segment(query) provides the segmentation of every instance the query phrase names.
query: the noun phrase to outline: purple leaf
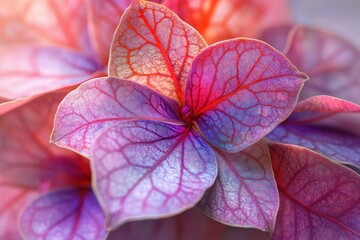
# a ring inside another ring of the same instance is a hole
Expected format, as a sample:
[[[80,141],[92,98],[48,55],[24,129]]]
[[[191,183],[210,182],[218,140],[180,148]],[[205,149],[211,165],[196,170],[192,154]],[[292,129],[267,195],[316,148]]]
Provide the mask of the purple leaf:
[[[0,227],[0,239],[16,240],[20,238],[17,227],[18,214],[41,192],[56,188],[67,186],[89,186],[90,182],[90,175],[89,162],[72,152],[53,146],[48,143],[49,136],[53,125],[53,119],[57,106],[65,94],[63,93],[53,93],[32,99],[32,101],[12,109],[7,112],[0,115]]]
[[[216,151],[215,152],[219,167],[219,171],[218,176],[213,186],[208,190],[199,204],[198,207],[209,216],[220,222],[234,226],[258,228],[265,231],[272,232],[274,228],[278,207],[278,193],[271,165],[270,154],[267,145],[261,141],[237,153],[227,153]]]
[[[176,107],[176,103],[168,100],[158,93],[148,88],[133,82],[114,78],[101,78],[91,80],[83,84],[76,90],[67,95],[61,104],[55,117],[55,127],[52,135],[52,139],[57,145],[71,149],[89,157],[91,146],[99,135],[109,127],[124,120],[135,119],[140,119],[159,120],[167,122],[177,122],[178,117],[172,107]]]
[[[306,126],[286,124],[282,124],[273,130],[267,137],[273,141],[292,144],[302,146],[311,149],[328,157],[335,161],[342,163],[347,163],[355,166],[360,167],[360,137],[356,135],[340,130],[323,126]]]
[[[186,105],[193,109],[197,124],[202,133],[208,140],[213,145],[227,151],[239,151],[256,142],[260,139],[288,116],[294,107],[301,89],[307,77],[296,69],[282,54],[263,42],[245,39],[236,39],[222,42],[211,46],[198,55],[193,64],[189,77],[186,93]]]
[[[274,144],[270,144],[270,149],[274,171],[280,194],[280,207],[276,226],[273,237],[274,240],[280,239],[295,240],[305,239],[309,240],[328,239],[337,239],[356,240],[360,238],[360,178],[355,172],[339,164],[337,164],[305,148],[299,147],[292,145]]]
[[[332,116],[341,113],[360,113],[360,106],[354,103],[350,102],[330,96],[326,96],[318,95],[320,96],[315,96],[302,101],[297,104],[293,112],[287,121],[294,123],[309,123],[318,121]]]
[[[105,217],[94,195],[90,189],[80,189],[72,188],[69,189],[57,191],[43,195],[26,208],[21,217],[20,226],[23,236],[27,239],[45,239],[68,239],[66,240],[80,239],[93,240],[104,239],[107,233],[104,227],[104,223]]]
[[[4,47],[0,49],[0,96],[10,100],[18,98],[27,97],[37,94],[46,92],[78,84],[90,78],[92,74],[98,70],[98,65],[91,60],[76,52],[64,49],[45,47],[19,46]]]
[[[170,239],[185,240],[197,239],[200,240],[235,240],[233,239],[242,240],[264,240],[268,239],[266,233],[253,229],[246,229],[230,227],[212,220],[195,209],[192,209],[179,215],[170,218],[131,222],[125,224],[113,232],[110,232],[108,240],[117,240],[121,239],[132,240],[147,240],[151,239],[162,240],[172,240]]]
[[[166,96],[183,103],[184,94],[188,73],[190,69],[192,60],[200,51],[206,47],[206,44],[200,35],[190,26],[179,19],[175,14],[165,7],[161,5],[141,0],[135,0],[125,12],[116,31],[111,48],[109,67],[109,75],[125,79],[129,79],[145,85],[154,89]]]
[[[169,216],[183,211],[195,205],[203,195],[206,190],[213,184],[217,174],[217,165],[214,153],[204,140],[194,131],[190,127],[150,121],[130,121],[117,124],[106,131],[98,138],[93,148],[93,165],[96,188],[101,199],[107,216],[107,225],[112,229],[127,221]]]

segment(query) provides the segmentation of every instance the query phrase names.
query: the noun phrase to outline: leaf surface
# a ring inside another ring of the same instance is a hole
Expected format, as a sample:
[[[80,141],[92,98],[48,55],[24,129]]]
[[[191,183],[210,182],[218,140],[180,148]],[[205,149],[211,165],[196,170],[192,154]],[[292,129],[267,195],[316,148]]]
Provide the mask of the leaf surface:
[[[194,131],[187,127],[159,122],[147,121],[130,121],[115,125],[103,133],[94,144],[92,157],[95,181],[95,185],[107,216],[107,226],[113,229],[127,221],[163,217],[179,213],[195,205],[206,191],[214,182],[217,172],[217,165],[214,153],[204,140]]]
[[[134,82],[113,78],[99,78],[88,81],[72,92],[68,94],[60,105],[57,113],[55,117],[55,125],[51,140],[58,145],[78,152],[85,156],[89,157],[91,148],[97,137],[109,127],[124,120],[139,119],[144,119],[177,122],[179,120],[175,111],[177,104],[172,101],[167,99],[155,91]]]
[[[193,64],[189,77],[186,93],[186,106],[193,110],[196,122],[201,132],[211,144],[226,151],[239,151],[256,142],[269,132],[279,123],[289,116],[294,107],[301,89],[307,77],[296,69],[282,54],[263,42],[246,39],[235,39],[212,45],[198,55]]]
[[[268,138],[274,141],[302,146],[324,155],[337,162],[350,164],[354,166],[360,167],[360,137],[354,134],[330,127],[322,126],[314,126],[310,125],[306,126],[286,124],[282,124],[273,130],[267,137]]]
[[[10,100],[27,97],[37,94],[51,91],[78,84],[90,78],[92,74],[99,70],[98,65],[90,59],[79,53],[65,49],[48,47],[36,47],[28,45],[12,45],[0,49],[0,96]]]
[[[280,194],[280,207],[275,231],[272,239],[287,239],[291,240],[300,239],[318,240],[319,239],[341,239],[354,240],[360,238],[360,178],[356,173],[339,164],[334,163],[318,154],[305,148],[299,147],[292,145],[274,144],[270,144],[270,149],[274,171]]]
[[[214,184],[206,193],[201,201],[197,206],[209,216],[220,222],[234,226],[241,227],[248,227],[257,228],[264,231],[272,232],[275,226],[276,215],[279,205],[278,193],[271,165],[271,160],[269,151],[267,145],[261,141],[237,153],[227,153],[215,151],[219,167],[219,171],[218,176]]]
[[[107,233],[104,227],[105,216],[93,193],[90,189],[81,189],[72,188],[48,193],[40,197],[27,207],[23,213],[20,222],[20,228],[25,239],[50,239],[66,239],[70,240],[81,239],[93,240],[104,239]]]
[[[188,73],[190,69],[192,60],[200,51],[206,47],[206,44],[200,35],[191,27],[182,21],[172,12],[164,6],[157,4],[140,0],[135,0],[125,12],[116,31],[111,48],[109,67],[109,75],[115,77],[132,80],[152,88],[158,91],[164,95],[183,103],[184,93]]]

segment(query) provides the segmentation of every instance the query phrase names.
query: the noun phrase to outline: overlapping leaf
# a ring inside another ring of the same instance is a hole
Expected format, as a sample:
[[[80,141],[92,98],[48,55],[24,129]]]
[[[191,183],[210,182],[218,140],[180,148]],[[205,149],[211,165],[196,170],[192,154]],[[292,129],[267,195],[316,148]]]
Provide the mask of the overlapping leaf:
[[[182,21],[172,12],[165,7],[157,4],[140,0],[136,0],[124,14],[114,36],[113,42],[111,48],[109,74],[111,76],[132,80],[145,85],[154,89],[166,96],[183,103],[183,95],[190,66],[193,59],[206,45],[201,36],[191,27]]]
[[[102,201],[107,217],[107,225],[113,229],[117,226],[127,221],[172,215],[185,210],[193,206],[200,200],[206,189],[212,185],[217,175],[217,165],[214,153],[204,140],[194,131],[187,127],[151,121],[130,121],[115,125],[103,133],[97,140],[93,148],[93,165],[96,188]]]
[[[99,67],[96,62],[76,52],[58,48],[35,47],[27,45],[18,46],[12,45],[0,49],[0,96],[9,100],[26,97],[78,84],[90,78],[93,73],[97,71]]]
[[[223,223],[240,227],[248,227],[257,228],[265,231],[272,232],[275,226],[275,221],[277,212],[279,205],[278,193],[271,165],[270,153],[266,144],[261,141],[237,153],[225,153],[216,151],[216,156],[219,166],[219,171],[218,176],[213,186],[208,190],[199,204],[197,206],[209,216]]]
[[[82,239],[93,240],[104,239],[107,233],[104,227],[104,223],[105,217],[94,195],[90,189],[85,189],[69,188],[71,189],[61,190],[45,194],[29,205],[23,213],[20,222],[20,227],[24,239],[65,239],[69,240]]]
[[[307,77],[296,69],[283,55],[268,45],[260,41],[244,39],[236,39],[222,42],[211,46],[198,55],[193,64],[189,77],[186,93],[185,102],[194,112],[198,126],[204,136],[215,146],[228,151],[238,151],[256,142],[269,132],[289,115],[294,107],[301,89]]]
[[[345,239],[354,240],[360,238],[360,178],[356,173],[345,167],[335,163],[307,149],[292,145],[270,144],[270,149],[274,171],[280,194],[280,208],[274,234],[272,239],[276,240],[285,239],[307,239],[311,240],[326,239]]]
[[[289,20],[289,12],[287,6],[287,2],[283,0],[264,1],[252,0],[247,1],[239,0],[200,0],[196,1],[188,0],[164,0],[164,4],[174,11],[185,21],[198,30],[208,43],[213,43],[222,40],[238,37],[258,37],[261,31],[270,26],[285,23]]]
[[[101,78],[94,79],[83,84],[76,90],[68,94],[60,106],[55,118],[55,125],[52,139],[57,145],[72,149],[88,157],[92,146],[98,136],[109,127],[124,120],[137,119],[144,119],[176,122],[178,118],[176,113],[173,109],[177,104],[165,98],[158,93],[148,88],[133,82],[114,78]]]

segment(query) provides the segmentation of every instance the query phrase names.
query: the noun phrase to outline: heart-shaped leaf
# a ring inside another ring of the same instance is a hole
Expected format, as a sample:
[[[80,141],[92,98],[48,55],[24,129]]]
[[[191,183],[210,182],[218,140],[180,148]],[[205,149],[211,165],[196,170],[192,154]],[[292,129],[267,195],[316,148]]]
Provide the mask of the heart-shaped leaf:
[[[212,219],[202,214],[194,208],[183,213],[170,218],[151,220],[130,222],[125,224],[116,230],[110,233],[108,239],[113,240],[125,239],[128,240],[149,240],[147,239],[166,240],[176,239],[179,240],[190,240],[194,239],[203,240],[203,239],[210,240],[235,240],[233,239],[242,240],[265,240],[269,239],[266,233],[254,229],[238,228],[230,227],[212,220]]]
[[[328,157],[337,162],[350,164],[360,168],[360,136],[337,129],[324,126],[306,126],[286,124],[282,124],[273,130],[267,137],[273,141],[292,144],[302,146],[311,149]]]
[[[0,49],[0,97],[11,100],[17,98],[28,97],[33,95],[50,91],[78,84],[90,78],[92,74],[96,72],[100,67],[90,59],[76,52],[60,48],[40,47],[35,47],[27,45],[4,47]]]
[[[113,229],[126,221],[169,216],[183,211],[195,205],[200,199],[204,193],[213,183],[217,174],[217,165],[214,153],[204,140],[194,131],[187,127],[159,122],[147,121],[130,121],[117,124],[106,131],[98,138],[93,147],[93,164],[95,185],[107,216],[107,226]]]
[[[270,154],[267,145],[261,141],[237,153],[227,153],[216,151],[215,152],[219,167],[219,171],[218,176],[213,186],[208,190],[199,204],[197,206],[209,216],[220,222],[234,226],[243,227],[251,227],[270,232],[274,230],[276,216],[279,205],[278,193],[272,169]]]
[[[63,239],[72,240],[79,239],[94,240],[105,239],[107,232],[104,227],[104,223],[105,217],[103,212],[94,195],[90,189],[81,189],[71,188],[69,189],[57,191],[43,195],[26,208],[21,217],[20,224],[20,228],[25,239],[42,239],[46,240],[57,239]]]
[[[306,239],[310,240],[327,239],[340,239],[355,240],[360,238],[360,177],[354,172],[339,164],[337,164],[308,149],[292,145],[274,144],[270,144],[270,149],[274,171],[280,194],[280,207],[276,226],[273,237],[274,240],[281,239],[295,240]]]
[[[256,142],[269,132],[279,123],[288,117],[294,107],[301,89],[307,76],[296,69],[282,54],[263,42],[246,39],[237,39],[222,42],[209,47],[198,55],[194,61],[189,77],[186,93],[186,105],[193,109],[197,124],[202,133],[212,145],[227,151],[239,151]]]
[[[188,74],[192,60],[206,45],[201,36],[191,27],[179,19],[175,14],[165,7],[161,5],[141,0],[135,0],[125,12],[116,31],[111,48],[109,67],[109,75],[125,79],[129,79],[145,85],[154,89],[166,96],[183,103],[183,95],[186,84]]]
[[[83,50],[89,54],[89,41],[86,24],[86,0],[81,0],[2,0],[0,8],[0,43],[28,42],[52,44]]]
[[[286,1],[282,0],[263,1],[253,0],[244,1],[242,0],[200,0],[196,1],[190,0],[164,0],[164,4],[174,11],[185,21],[198,30],[208,43],[213,43],[222,40],[238,37],[258,37],[261,31],[272,25],[277,25],[288,22],[290,16]]]
[[[55,127],[52,135],[52,139],[57,145],[71,149],[80,153],[85,156],[89,157],[91,146],[99,135],[109,127],[124,120],[141,119],[158,120],[168,122],[176,122],[178,118],[176,113],[173,109],[177,104],[165,98],[155,91],[133,82],[114,78],[100,78],[88,81],[66,96],[64,100],[59,106],[55,119]]]

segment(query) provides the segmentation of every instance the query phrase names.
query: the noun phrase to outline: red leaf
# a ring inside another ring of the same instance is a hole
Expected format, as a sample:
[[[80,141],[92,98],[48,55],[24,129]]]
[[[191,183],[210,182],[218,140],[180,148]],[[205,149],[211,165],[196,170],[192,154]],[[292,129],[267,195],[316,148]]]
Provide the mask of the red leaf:
[[[178,125],[149,121],[128,121],[116,125],[110,128],[101,135],[94,144],[92,160],[94,172],[94,182],[105,211],[107,215],[107,226],[113,229],[125,222],[132,220],[138,220],[163,217],[179,213],[194,206],[201,198],[207,189],[213,184],[217,174],[217,165],[214,153],[204,140],[191,128]]]
[[[245,39],[237,39],[222,42],[209,47],[198,55],[194,61],[189,77],[186,93],[186,105],[193,109],[197,125],[206,139],[215,146],[227,151],[239,151],[256,142],[269,132],[289,115],[294,107],[301,89],[307,76],[296,69],[282,54],[263,42]]]
[[[237,153],[227,153],[216,151],[215,152],[219,167],[219,171],[218,176],[214,184],[205,194],[202,200],[197,206],[209,216],[222,223],[240,227],[248,227],[257,228],[265,231],[272,232],[275,226],[276,215],[279,207],[279,201],[277,188],[272,170],[270,154],[267,145],[261,141]]]
[[[196,1],[190,0],[165,0],[164,4],[174,11],[185,21],[198,30],[208,43],[213,43],[222,40],[238,37],[258,37],[261,31],[270,26],[285,23],[289,20],[289,13],[287,5],[287,1],[281,0],[264,1],[260,0],[250,0],[246,1],[240,0],[200,0]]]
[[[154,89],[166,96],[183,103],[183,95],[190,66],[193,59],[206,45],[201,36],[191,27],[182,21],[172,12],[164,6],[153,3],[140,0],[136,0],[124,14],[116,31],[112,45],[110,58],[109,75],[125,79],[129,79],[145,85]]]
[[[292,145],[270,144],[270,149],[275,176],[280,193],[280,207],[276,226],[273,239],[306,239],[310,240],[327,239],[340,239],[355,240],[360,238],[360,177],[354,172],[341,165],[334,163],[318,154],[304,148]]]

